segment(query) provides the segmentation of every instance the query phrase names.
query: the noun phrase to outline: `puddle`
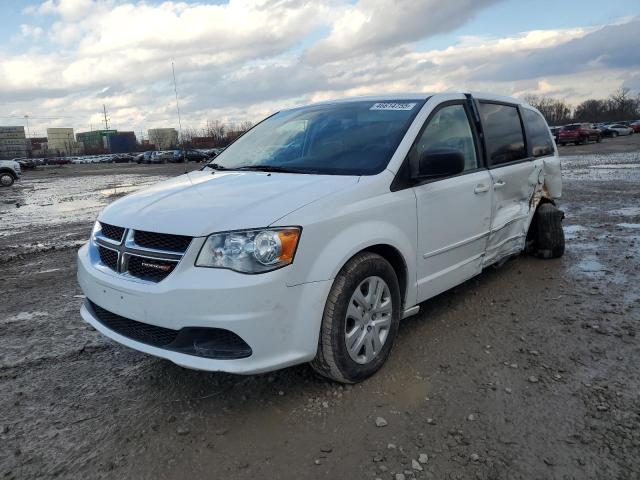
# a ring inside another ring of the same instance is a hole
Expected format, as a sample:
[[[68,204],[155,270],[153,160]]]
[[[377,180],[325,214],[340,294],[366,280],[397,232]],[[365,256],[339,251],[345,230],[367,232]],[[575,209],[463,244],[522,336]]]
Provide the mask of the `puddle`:
[[[82,221],[91,221],[95,219],[100,210],[120,196],[151,185],[169,177],[131,174],[113,175],[85,176],[24,180],[11,189],[3,191],[0,195],[0,222],[2,226],[0,238],[42,227]]]
[[[631,169],[640,168],[640,164],[610,164],[606,165],[597,165],[589,166],[589,168],[600,169]]]
[[[626,181],[640,181],[640,151],[635,152],[614,153],[606,154],[576,155],[565,156],[561,157],[563,179],[572,180],[602,180],[609,181],[613,180]]]
[[[618,209],[607,212],[611,215],[622,216],[632,216],[630,217],[640,216],[640,207],[625,207]]]
[[[604,271],[605,267],[598,261],[592,258],[587,258],[580,261],[576,266],[580,270],[586,272],[597,272]]]
[[[578,233],[584,231],[589,230],[585,227],[580,225],[569,225],[563,227],[564,233],[565,235],[565,239],[574,239],[579,236]]]
[[[5,324],[22,321],[29,321],[39,317],[44,317],[49,316],[49,313],[45,311],[34,311],[32,312],[21,312],[15,315],[4,318],[1,322]]]
[[[598,260],[596,256],[592,255],[585,255],[579,262],[571,266],[570,269],[575,275],[603,281],[614,283],[619,285],[623,285],[627,283],[628,279],[625,273],[618,271],[613,271],[609,269]]]

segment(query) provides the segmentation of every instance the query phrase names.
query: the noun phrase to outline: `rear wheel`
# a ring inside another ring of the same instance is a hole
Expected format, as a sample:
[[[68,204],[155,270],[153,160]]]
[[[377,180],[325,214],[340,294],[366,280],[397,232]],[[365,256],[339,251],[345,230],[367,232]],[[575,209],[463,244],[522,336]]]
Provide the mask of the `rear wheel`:
[[[13,175],[7,172],[1,172],[0,175],[0,186],[5,187],[7,187],[12,186],[15,180]]]
[[[618,132],[614,131],[615,132],[612,132],[611,136],[614,138],[618,136]]]
[[[596,142],[599,143],[601,143],[602,139],[602,136],[600,135],[599,134],[596,138]]]
[[[527,237],[527,251],[537,257],[545,259],[558,258],[564,254],[565,248],[565,239],[562,227],[563,212],[550,203],[546,203],[539,206],[532,221]]]
[[[347,263],[336,277],[326,303],[322,323],[317,354],[311,365],[319,373],[335,381],[346,383],[354,383],[366,379],[382,367],[389,355],[396,336],[400,320],[401,298],[398,280],[391,264],[381,256],[370,252],[362,252],[354,257]]]

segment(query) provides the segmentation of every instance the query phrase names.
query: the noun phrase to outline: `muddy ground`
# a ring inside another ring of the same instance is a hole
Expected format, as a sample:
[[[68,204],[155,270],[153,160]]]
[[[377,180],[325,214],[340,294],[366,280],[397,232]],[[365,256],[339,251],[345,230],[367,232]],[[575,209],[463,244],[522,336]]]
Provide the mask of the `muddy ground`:
[[[548,261],[519,257],[423,304],[420,315],[404,321],[389,362],[373,379],[347,388],[319,378],[305,365],[265,375],[247,377],[190,371],[110,342],[83,322],[78,312],[82,300],[75,278],[75,249],[87,237],[99,209],[117,196],[182,171],[185,166],[85,165],[27,172],[20,184],[0,192],[0,478],[271,479],[326,478],[439,479],[640,479],[640,134],[586,146],[562,148],[565,190],[561,205],[566,213],[567,254],[561,259]],[[387,426],[376,427],[376,417],[385,418]]]

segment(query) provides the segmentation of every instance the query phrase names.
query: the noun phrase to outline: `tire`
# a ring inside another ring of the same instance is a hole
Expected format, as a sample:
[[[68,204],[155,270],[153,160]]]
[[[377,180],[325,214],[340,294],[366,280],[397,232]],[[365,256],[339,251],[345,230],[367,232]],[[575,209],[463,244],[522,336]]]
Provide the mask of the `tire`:
[[[362,252],[353,257],[336,276],[324,309],[317,354],[310,366],[320,374],[335,381],[345,383],[356,383],[369,377],[381,368],[390,354],[399,326],[401,310],[401,295],[398,280],[391,264],[381,256],[370,252]],[[369,302],[369,292],[374,293],[374,288],[363,290],[363,287],[375,285],[376,279],[383,280],[383,306],[390,300],[391,304],[381,308],[387,313],[367,312],[360,306]],[[372,342],[376,335],[384,337],[376,352]],[[386,332],[381,328],[377,331],[374,325],[375,315],[379,316],[376,324],[383,325],[388,322]],[[347,342],[350,338],[354,338],[354,348],[348,349]],[[367,353],[374,353],[369,360]],[[359,289],[361,302],[357,299]]]
[[[564,142],[560,142],[560,146],[566,146],[566,143]]]
[[[613,137],[611,138],[616,138],[618,136],[618,132],[614,131],[615,132],[612,132],[611,136]]]
[[[596,142],[599,143],[603,142],[602,141],[602,136],[600,135],[599,134],[596,138]]]
[[[531,244],[529,251],[536,257],[544,259],[559,258],[564,254],[565,248],[565,239],[562,227],[563,212],[550,203],[544,203],[538,207],[533,219],[529,234],[529,239]]]
[[[589,136],[587,135],[588,136],[584,136],[581,140],[581,144],[583,145],[587,145],[589,142]]]
[[[3,187],[9,187],[14,184],[15,179],[13,175],[11,173],[7,172],[0,172],[0,186]]]

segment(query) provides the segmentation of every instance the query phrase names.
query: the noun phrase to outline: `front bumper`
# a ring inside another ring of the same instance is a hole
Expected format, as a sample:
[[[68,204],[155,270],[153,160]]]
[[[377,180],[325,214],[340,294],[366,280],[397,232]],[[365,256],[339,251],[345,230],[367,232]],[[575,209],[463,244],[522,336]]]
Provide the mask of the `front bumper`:
[[[122,344],[143,352],[167,359],[179,365],[194,369],[245,374],[259,373],[309,361],[315,357],[324,306],[332,281],[312,282],[287,288],[285,280],[288,267],[259,275],[246,275],[228,270],[193,267],[200,244],[194,241],[178,266],[167,278],[157,283],[144,282],[108,270],[95,268],[90,245],[84,245],[78,252],[78,281],[83,292],[90,301],[108,311],[131,320],[174,330],[191,327],[202,327],[228,330],[242,338],[251,348],[251,356],[231,360],[206,358],[152,346],[132,339],[106,327],[85,304],[81,309],[82,318],[103,334]]]

